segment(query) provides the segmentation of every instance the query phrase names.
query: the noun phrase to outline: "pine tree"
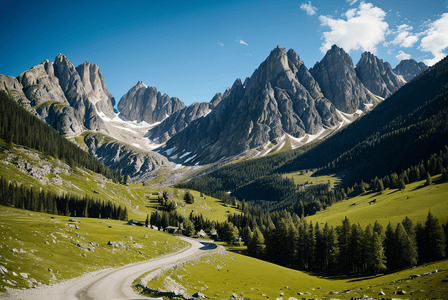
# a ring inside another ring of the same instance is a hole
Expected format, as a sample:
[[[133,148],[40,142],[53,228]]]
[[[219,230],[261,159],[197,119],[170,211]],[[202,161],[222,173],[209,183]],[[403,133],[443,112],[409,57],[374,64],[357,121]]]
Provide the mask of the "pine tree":
[[[441,226],[439,225],[438,220],[434,215],[429,212],[425,224],[425,238],[427,246],[427,253],[429,261],[433,261],[441,259],[445,257],[445,252],[446,244],[445,235],[443,230]]]
[[[335,232],[333,229],[333,227],[329,227],[327,223],[326,223],[323,230],[323,234],[325,239],[325,249],[324,264],[324,268],[327,269],[331,268],[334,265],[335,259],[337,255],[337,248],[336,241]]]
[[[339,254],[338,259],[341,269],[348,272],[351,268],[352,262],[352,255],[350,251],[351,237],[351,233],[350,222],[346,216],[342,222],[342,226],[339,226],[336,228],[337,232],[339,248]]]
[[[388,271],[389,270],[393,270],[396,268],[396,264],[397,260],[395,253],[396,253],[396,247],[395,232],[392,227],[390,221],[386,229],[385,236],[385,242],[384,240],[385,248],[385,255],[387,259],[387,263],[386,263]]]
[[[259,228],[255,226],[252,237],[249,243],[248,249],[248,251],[250,247],[250,250],[253,256],[260,259],[264,257],[265,244],[265,240],[263,235]]]
[[[398,258],[397,263],[398,268],[408,268],[413,266],[417,264],[417,253],[416,249],[411,247],[412,242],[406,231],[401,223],[398,223],[395,233],[396,249],[396,257]]]
[[[386,270],[386,258],[384,254],[383,241],[381,235],[374,231],[373,235],[372,250],[371,263],[371,267],[375,275]]]
[[[431,176],[429,172],[427,172],[426,180],[425,185],[428,186],[432,185],[432,180]]]

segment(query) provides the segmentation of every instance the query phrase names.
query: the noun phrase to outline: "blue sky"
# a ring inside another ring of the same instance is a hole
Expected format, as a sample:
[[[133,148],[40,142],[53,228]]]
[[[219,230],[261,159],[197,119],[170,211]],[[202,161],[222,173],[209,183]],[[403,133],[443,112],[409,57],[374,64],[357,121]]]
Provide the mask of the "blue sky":
[[[432,65],[448,54],[448,0],[375,0],[362,2],[358,0],[324,1],[162,1],[48,1],[44,0],[34,1],[0,0],[0,74],[15,76],[48,58],[51,62],[61,52],[76,66],[86,61],[99,65],[107,86],[117,101],[140,80],[149,86],[154,86],[161,92],[178,98],[188,105],[194,102],[209,102],[217,92],[223,92],[238,78],[250,77],[253,72],[277,45],[294,49],[309,68],[322,59],[327,49],[334,43],[345,49],[352,56],[355,65],[364,51],[371,51],[394,67],[401,59],[410,58]]]

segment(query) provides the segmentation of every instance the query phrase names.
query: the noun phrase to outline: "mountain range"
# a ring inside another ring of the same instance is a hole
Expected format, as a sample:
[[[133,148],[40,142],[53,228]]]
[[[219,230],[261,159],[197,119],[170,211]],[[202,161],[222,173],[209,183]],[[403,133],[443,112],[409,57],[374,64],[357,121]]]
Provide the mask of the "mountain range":
[[[0,90],[6,90],[17,102],[52,126],[62,134],[93,154],[108,167],[121,170],[122,174],[130,175],[134,180],[144,181],[161,169],[175,170],[187,165],[200,167],[209,164],[220,164],[244,157],[251,158],[299,147],[318,139],[323,139],[372,109],[378,104],[427,68],[424,64],[409,60],[403,61],[394,69],[387,63],[368,52],[363,53],[360,60],[355,66],[350,56],[342,49],[335,45],[329,50],[321,61],[308,69],[295,51],[277,46],[252,74],[243,81],[238,79],[222,93],[217,93],[209,103],[195,103],[187,107],[180,99],[163,94],[154,87],[149,87],[139,81],[117,104],[118,114],[114,112],[115,100],[108,90],[101,72],[97,65],[86,62],[76,67],[63,54],[59,54],[52,63],[47,60],[15,77],[0,74]]]

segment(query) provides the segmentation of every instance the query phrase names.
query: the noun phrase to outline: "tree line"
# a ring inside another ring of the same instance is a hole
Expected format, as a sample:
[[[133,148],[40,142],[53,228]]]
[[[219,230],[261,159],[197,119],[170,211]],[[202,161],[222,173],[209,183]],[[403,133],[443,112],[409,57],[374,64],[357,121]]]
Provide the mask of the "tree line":
[[[72,167],[80,166],[101,174],[115,182],[120,182],[120,178],[116,174],[106,167],[94,157],[80,148],[75,144],[69,141],[53,128],[30,113],[15,101],[5,91],[0,91],[0,139],[4,140],[9,144],[18,144],[39,151],[44,154],[60,159],[68,163]]]
[[[91,198],[86,196],[82,197],[66,194],[61,195],[35,187],[29,187],[24,184],[18,185],[10,182],[1,176],[0,181],[0,205],[9,206],[21,209],[25,209],[38,212],[74,217],[107,218],[125,221],[129,220],[126,206],[119,205],[109,200],[105,201]]]
[[[268,227],[261,227],[256,226],[252,228],[248,225],[243,229],[243,237],[246,243],[248,254],[252,256],[285,266],[303,270],[332,270],[342,273],[371,274],[408,268],[418,264],[438,260],[445,258],[447,249],[446,240],[448,233],[448,224],[440,226],[437,218],[429,212],[425,224],[418,222],[415,227],[408,217],[394,227],[390,222],[385,230],[377,221],[373,226],[369,224],[364,229],[358,224],[351,224],[347,216],[336,229],[326,224],[322,226],[317,223],[308,223],[303,219],[293,219],[290,215],[286,214],[275,222],[270,223]]]

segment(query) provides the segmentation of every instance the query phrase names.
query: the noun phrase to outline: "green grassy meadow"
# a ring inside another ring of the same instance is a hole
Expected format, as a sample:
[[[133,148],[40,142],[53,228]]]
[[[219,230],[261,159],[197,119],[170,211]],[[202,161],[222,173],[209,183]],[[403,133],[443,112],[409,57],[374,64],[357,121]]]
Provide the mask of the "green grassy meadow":
[[[110,267],[119,267],[126,264],[150,259],[162,255],[177,251],[188,246],[188,244],[168,234],[143,227],[126,225],[126,222],[106,219],[76,218],[79,222],[77,230],[74,223],[69,221],[69,217],[59,216],[0,206],[0,227],[1,231],[0,246],[0,266],[6,268],[7,272],[0,276],[0,291],[5,291],[4,287],[19,288],[27,288],[43,284],[57,283],[62,280],[76,277],[88,272]],[[116,247],[107,245],[110,240],[117,243]]]
[[[342,221],[346,216],[353,225],[359,223],[363,228],[369,224],[373,225],[376,220],[385,228],[390,221],[394,228],[398,222],[402,222],[406,216],[412,220],[414,225],[419,221],[424,223],[429,211],[437,217],[440,224],[445,224],[448,220],[448,182],[439,183],[440,174],[432,178],[434,184],[430,186],[425,186],[425,180],[406,185],[406,189],[402,191],[395,189],[391,190],[387,189],[381,193],[368,192],[358,196],[344,200],[329,207],[325,210],[318,212],[314,215],[306,217],[307,222],[318,222],[321,224],[328,222],[329,225],[334,226],[341,225]],[[368,203],[376,198],[376,203]]]
[[[364,277],[324,277],[290,269],[232,252],[225,254],[219,254],[204,256],[167,270],[148,283],[148,287],[166,289],[175,286],[177,290],[184,290],[190,295],[199,291],[211,299],[230,298],[234,292],[240,297],[252,299],[274,298],[281,297],[285,299],[292,297],[299,299],[304,298],[326,298],[349,299],[353,297],[361,297],[365,295],[376,298],[396,298],[400,299],[415,298],[437,298],[442,299],[448,297],[448,281],[448,260],[427,264],[410,269],[389,274]],[[435,274],[411,279],[411,276],[435,271],[439,270]],[[403,296],[393,294],[398,290],[405,290],[407,294]],[[383,296],[378,295],[382,289],[385,295]]]
[[[302,170],[304,171],[300,171],[292,173],[283,174],[282,177],[285,178],[293,179],[295,184],[298,185],[310,185],[325,184],[329,182],[330,182],[330,187],[333,188],[342,181],[341,180],[337,175],[324,176],[312,177],[312,176],[314,172],[313,170]]]

